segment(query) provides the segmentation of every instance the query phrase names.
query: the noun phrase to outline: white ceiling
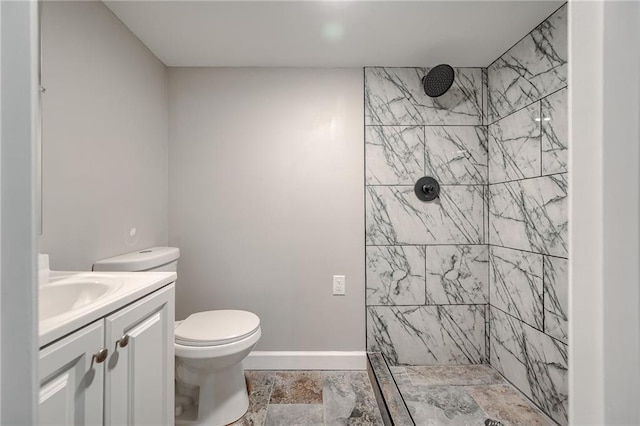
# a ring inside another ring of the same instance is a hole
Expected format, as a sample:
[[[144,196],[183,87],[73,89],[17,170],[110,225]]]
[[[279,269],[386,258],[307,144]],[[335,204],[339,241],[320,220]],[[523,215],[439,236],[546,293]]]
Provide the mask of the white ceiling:
[[[564,3],[564,1],[256,1],[147,1],[104,1],[107,5],[155,55],[168,66],[269,66],[308,67],[417,66],[430,66],[440,63],[448,63],[454,66],[487,66]]]

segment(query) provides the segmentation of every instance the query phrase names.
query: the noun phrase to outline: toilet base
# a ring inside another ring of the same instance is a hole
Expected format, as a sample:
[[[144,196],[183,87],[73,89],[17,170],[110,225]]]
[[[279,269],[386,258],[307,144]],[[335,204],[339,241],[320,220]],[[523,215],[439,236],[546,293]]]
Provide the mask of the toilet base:
[[[198,406],[191,409],[176,418],[175,424],[219,426],[227,425],[241,418],[248,411],[249,401],[242,363],[238,363],[225,369],[214,371],[200,387],[199,394]],[[197,418],[194,414],[193,409],[197,409]]]

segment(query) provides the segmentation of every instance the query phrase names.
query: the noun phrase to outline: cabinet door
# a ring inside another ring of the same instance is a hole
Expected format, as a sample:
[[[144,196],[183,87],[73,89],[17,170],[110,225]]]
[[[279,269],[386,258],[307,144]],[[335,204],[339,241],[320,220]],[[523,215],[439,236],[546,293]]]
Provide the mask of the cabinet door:
[[[105,379],[105,425],[173,425],[174,419],[174,285],[172,284],[111,315],[105,319],[106,335],[105,341],[110,352]],[[127,341],[125,346],[123,338]]]
[[[105,362],[98,362],[93,356],[104,346],[104,330],[102,319],[41,350],[39,354],[39,379],[40,383],[39,400],[39,425],[101,425],[103,421],[103,391]]]

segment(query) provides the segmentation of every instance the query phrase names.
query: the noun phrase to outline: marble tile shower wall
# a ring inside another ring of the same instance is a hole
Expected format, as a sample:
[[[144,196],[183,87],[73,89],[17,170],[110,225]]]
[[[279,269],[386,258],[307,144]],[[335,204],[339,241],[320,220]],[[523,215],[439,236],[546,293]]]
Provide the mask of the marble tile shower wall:
[[[568,222],[567,197],[567,10],[566,4],[488,67],[488,173],[489,193],[488,236],[490,273],[489,284],[489,351],[491,364],[558,423],[567,424],[567,311],[568,275],[567,228]]]
[[[456,68],[454,86],[442,97],[434,99],[425,96],[420,80],[429,70],[424,68],[365,68],[366,229],[366,265],[367,341],[369,350],[382,352],[393,365],[471,364],[487,363],[488,280],[489,254],[486,242],[487,221],[488,137],[485,115],[486,107],[486,70],[479,68]],[[413,187],[417,179],[426,175],[436,177],[441,185],[440,201],[427,203],[416,198]]]
[[[567,14],[566,4],[487,68],[457,68],[454,86],[443,96],[434,100],[425,95],[420,85],[427,68],[365,68],[366,259],[367,349],[382,352],[393,365],[491,364],[560,424],[567,424],[567,305],[568,301],[567,200]],[[442,190],[439,202],[425,203],[416,199],[412,188],[417,179],[428,174],[440,180]]]

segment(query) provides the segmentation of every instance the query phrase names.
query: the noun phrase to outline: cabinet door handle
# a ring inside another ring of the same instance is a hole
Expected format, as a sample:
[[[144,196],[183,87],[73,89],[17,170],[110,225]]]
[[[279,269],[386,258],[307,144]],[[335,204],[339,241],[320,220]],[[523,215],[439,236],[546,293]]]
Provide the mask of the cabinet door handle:
[[[120,338],[120,339],[116,341],[116,343],[119,347],[123,348],[127,346],[129,342],[129,337],[130,337],[127,333]]]
[[[101,348],[97,353],[93,355],[94,360],[95,358],[96,363],[101,363],[105,361],[108,355],[108,349],[106,348]]]

